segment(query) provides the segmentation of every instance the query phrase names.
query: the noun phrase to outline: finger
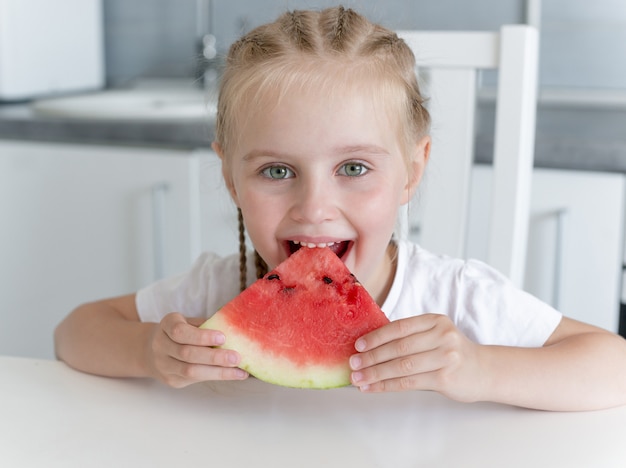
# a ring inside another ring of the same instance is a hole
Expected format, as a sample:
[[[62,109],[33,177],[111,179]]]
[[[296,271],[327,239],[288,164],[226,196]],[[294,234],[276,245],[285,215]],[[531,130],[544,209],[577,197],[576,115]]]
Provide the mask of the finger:
[[[246,371],[238,368],[211,366],[185,363],[172,359],[168,373],[162,377],[165,383],[173,387],[180,388],[197,382],[219,380],[243,380],[250,376]]]
[[[217,330],[205,329],[201,329],[189,323],[185,317],[178,313],[169,314],[163,319],[162,324],[163,330],[172,341],[182,344],[188,344],[200,346],[219,346],[225,343],[225,337],[223,333]]]
[[[390,392],[395,392],[411,390],[417,390],[438,391],[438,382],[437,371],[401,377],[370,383],[371,384],[363,384],[358,387],[361,392],[373,393]]]
[[[433,350],[437,348],[439,343],[437,336],[429,331],[422,332],[384,344],[369,351],[356,354],[350,357],[349,363],[352,370],[358,370],[393,360],[404,358]]]
[[[226,367],[234,367],[238,366],[241,360],[239,353],[233,350],[214,348],[204,346],[186,345],[179,345],[175,344],[171,349],[170,356],[180,361],[187,363]]]
[[[440,316],[435,314],[426,314],[398,320],[397,320],[383,326],[357,339],[355,343],[355,349],[360,352],[370,350],[388,342],[414,334],[430,330],[436,326],[437,321]]]
[[[445,363],[437,349],[431,351],[409,355],[376,365],[360,369],[351,374],[351,380],[354,385],[361,386],[391,379],[400,378],[429,373],[442,369]]]
[[[441,344],[441,335],[448,330],[456,330],[452,324],[436,315],[430,315],[401,320],[393,322],[386,326],[387,330],[380,329],[361,338],[367,345],[365,347],[357,342],[354,347],[364,349],[361,353],[353,355],[350,359],[350,365],[353,370],[357,370],[394,359],[433,350]]]

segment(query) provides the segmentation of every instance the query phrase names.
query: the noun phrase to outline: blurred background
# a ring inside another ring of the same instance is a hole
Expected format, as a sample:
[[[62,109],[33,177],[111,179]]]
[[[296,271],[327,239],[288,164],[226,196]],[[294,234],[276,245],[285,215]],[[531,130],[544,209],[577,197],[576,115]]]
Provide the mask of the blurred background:
[[[371,19],[394,29],[453,30],[496,30],[503,24],[530,22],[539,25],[541,30],[541,49],[540,82],[542,87],[569,87],[614,90],[626,90],[626,4],[620,0],[538,0],[423,0],[419,1],[397,0],[348,0],[342,3],[364,13]],[[274,18],[286,9],[316,8],[338,4],[330,1],[296,0],[244,0],[212,2],[212,18],[199,18],[196,1],[156,0],[103,0],[107,84],[115,85],[144,76],[191,76],[194,72],[197,41],[206,33],[215,34],[218,53],[224,54],[231,42],[243,32]]]

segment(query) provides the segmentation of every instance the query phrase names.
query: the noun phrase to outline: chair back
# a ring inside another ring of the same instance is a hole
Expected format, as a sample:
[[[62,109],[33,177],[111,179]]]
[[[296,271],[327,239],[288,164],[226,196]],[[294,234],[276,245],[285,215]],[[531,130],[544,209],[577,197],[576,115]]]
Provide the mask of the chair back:
[[[399,220],[401,230],[410,237],[417,231],[420,245],[434,252],[465,258],[465,251],[472,167],[474,160],[475,115],[478,84],[481,70],[497,69],[496,111],[493,162],[494,178],[493,194],[488,219],[478,221],[489,224],[488,254],[485,260],[521,287],[523,283],[530,206],[531,178],[534,155],[538,54],[538,35],[535,27],[524,25],[506,25],[498,32],[443,32],[399,31],[398,35],[406,41],[416,56],[418,70],[428,100],[427,105],[432,117],[431,135],[433,140],[431,155],[417,198]],[[412,209],[416,203],[419,209]]]

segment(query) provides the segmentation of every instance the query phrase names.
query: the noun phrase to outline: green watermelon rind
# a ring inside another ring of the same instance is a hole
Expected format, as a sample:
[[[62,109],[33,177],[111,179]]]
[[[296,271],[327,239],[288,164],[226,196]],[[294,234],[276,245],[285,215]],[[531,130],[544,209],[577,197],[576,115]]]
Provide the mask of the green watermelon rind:
[[[342,387],[350,385],[350,368],[347,358],[345,363],[333,365],[309,365],[299,368],[294,366],[293,362],[283,357],[270,355],[257,344],[243,336],[230,326],[222,314],[217,313],[202,324],[199,328],[218,330],[224,333],[227,342],[217,348],[236,350],[241,356],[239,367],[260,380],[285,387],[315,389],[329,389]]]

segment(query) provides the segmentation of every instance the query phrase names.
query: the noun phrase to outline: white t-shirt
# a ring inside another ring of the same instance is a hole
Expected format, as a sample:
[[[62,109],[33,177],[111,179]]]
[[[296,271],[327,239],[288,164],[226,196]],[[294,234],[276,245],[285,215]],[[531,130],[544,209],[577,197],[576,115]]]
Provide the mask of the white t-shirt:
[[[464,334],[477,343],[529,347],[542,346],[556,328],[562,317],[560,313],[531,295],[517,288],[505,277],[484,263],[474,260],[465,261],[431,253],[417,245],[404,241],[398,241],[398,258],[396,274],[388,296],[381,308],[391,321],[428,313],[446,314]],[[239,293],[239,255],[223,257],[210,253],[203,253],[187,273],[157,282],[138,291],[136,301],[141,321],[158,322],[169,312],[179,312],[186,316],[207,318]],[[248,255],[248,285],[256,279],[252,255]]]

